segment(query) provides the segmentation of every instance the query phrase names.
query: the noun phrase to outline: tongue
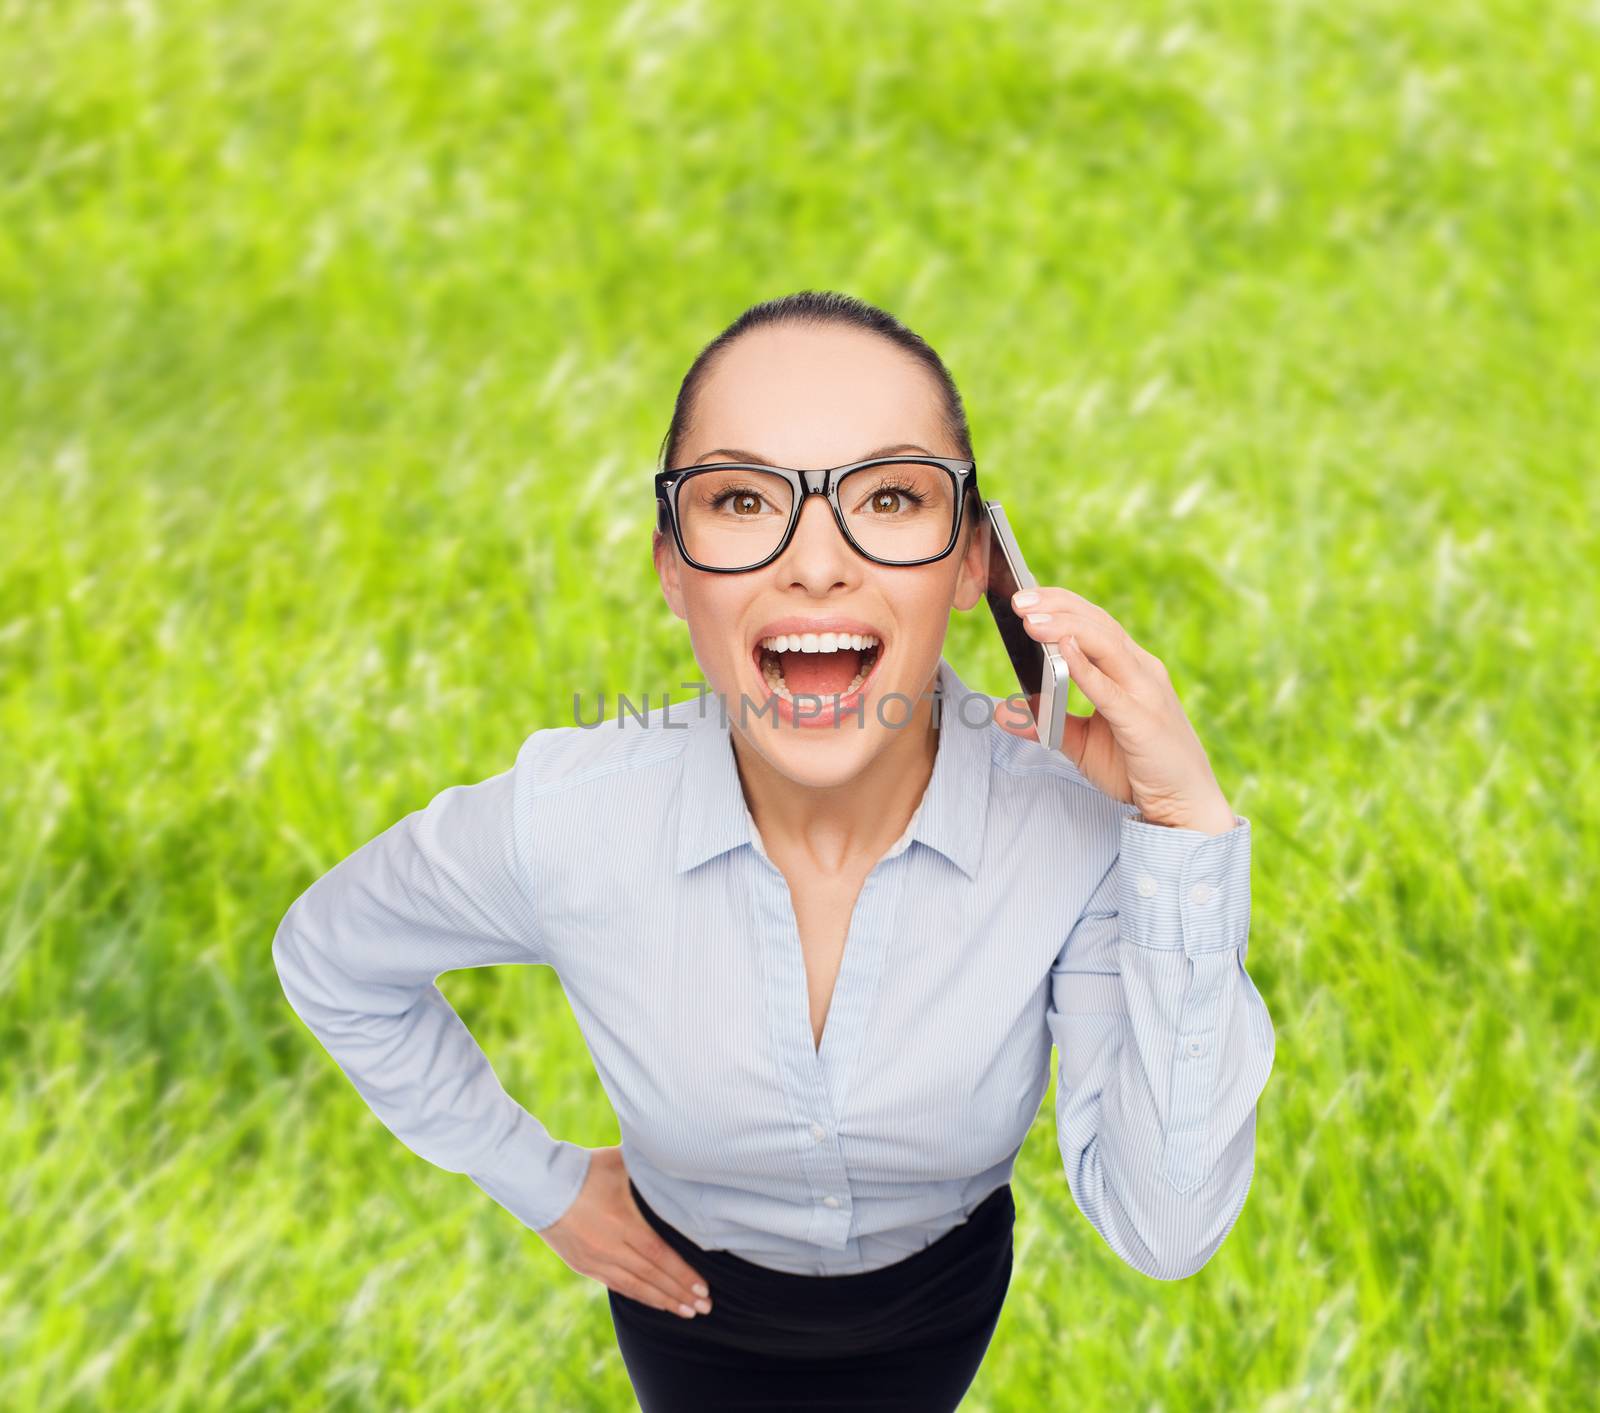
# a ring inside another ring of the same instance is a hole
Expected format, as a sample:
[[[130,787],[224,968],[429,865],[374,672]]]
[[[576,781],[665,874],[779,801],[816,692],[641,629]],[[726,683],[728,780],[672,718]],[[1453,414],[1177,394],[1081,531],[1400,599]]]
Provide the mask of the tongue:
[[[826,697],[843,693],[858,673],[862,654],[859,650],[845,648],[831,653],[809,653],[787,652],[778,655],[785,684],[792,694],[805,693]]]

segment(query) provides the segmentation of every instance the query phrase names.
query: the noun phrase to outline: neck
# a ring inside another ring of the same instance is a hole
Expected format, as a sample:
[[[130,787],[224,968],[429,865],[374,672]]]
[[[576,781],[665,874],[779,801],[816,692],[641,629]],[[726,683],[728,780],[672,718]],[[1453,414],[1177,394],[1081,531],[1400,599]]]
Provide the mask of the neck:
[[[889,743],[856,776],[831,787],[802,786],[779,772],[734,729],[733,746],[745,797],[767,853],[775,859],[798,857],[822,873],[845,874],[869,870],[904,832],[930,781],[941,732],[934,724],[932,697],[923,693],[906,725],[889,732]]]

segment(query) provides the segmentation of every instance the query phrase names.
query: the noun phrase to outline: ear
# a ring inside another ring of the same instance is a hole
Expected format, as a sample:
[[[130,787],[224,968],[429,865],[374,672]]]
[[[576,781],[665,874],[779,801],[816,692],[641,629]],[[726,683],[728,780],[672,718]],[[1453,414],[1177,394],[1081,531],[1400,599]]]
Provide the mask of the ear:
[[[657,528],[652,534],[652,555],[665,600],[675,616],[682,620],[686,620],[681,581],[682,564],[677,552],[675,543],[670,533]]]
[[[987,517],[976,496],[972,496],[964,519],[963,535],[965,548],[960,551],[960,560],[953,606],[963,612],[971,610],[983,596],[987,585],[990,548],[990,535]]]

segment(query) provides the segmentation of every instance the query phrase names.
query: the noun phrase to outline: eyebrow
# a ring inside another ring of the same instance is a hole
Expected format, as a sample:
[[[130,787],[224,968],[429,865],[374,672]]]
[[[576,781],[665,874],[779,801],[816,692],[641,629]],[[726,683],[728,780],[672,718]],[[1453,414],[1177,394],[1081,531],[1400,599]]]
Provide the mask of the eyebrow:
[[[753,452],[730,448],[720,448],[704,454],[692,464],[697,465],[711,458],[772,466],[777,464]],[[901,453],[912,453],[931,457],[937,454],[915,444],[903,443],[884,446],[865,454],[856,460],[869,460]]]

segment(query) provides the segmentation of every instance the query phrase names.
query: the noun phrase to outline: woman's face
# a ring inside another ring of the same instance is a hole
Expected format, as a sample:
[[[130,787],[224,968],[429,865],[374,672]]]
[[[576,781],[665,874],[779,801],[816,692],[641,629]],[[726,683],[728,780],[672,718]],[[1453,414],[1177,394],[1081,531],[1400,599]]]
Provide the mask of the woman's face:
[[[970,511],[963,514],[961,538],[948,556],[932,563],[900,567],[869,562],[846,543],[823,496],[807,497],[792,542],[773,563],[745,573],[711,574],[684,564],[670,534],[655,534],[654,559],[669,607],[688,624],[694,654],[710,688],[724,696],[732,725],[782,774],[812,787],[843,783],[899,739],[908,745],[929,716],[922,696],[933,684],[952,608],[971,609],[983,589],[982,537],[975,534]],[[727,349],[702,383],[689,432],[675,457],[676,464],[753,460],[801,470],[830,468],[892,450],[951,458],[962,454],[944,433],[936,380],[917,362],[882,338],[849,328],[768,327],[746,334]],[[851,628],[878,638],[877,660],[864,662],[848,647],[834,655],[763,651],[762,640],[805,631],[810,622],[843,618]],[[831,698],[846,691],[861,665],[869,668],[859,711],[848,694],[838,716],[777,708],[768,674],[782,668],[790,690]]]

